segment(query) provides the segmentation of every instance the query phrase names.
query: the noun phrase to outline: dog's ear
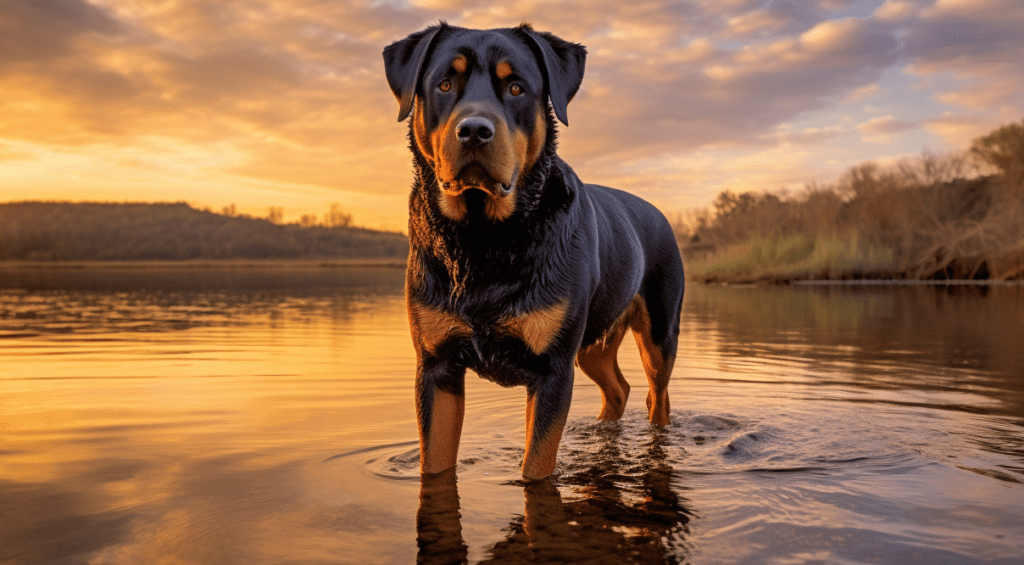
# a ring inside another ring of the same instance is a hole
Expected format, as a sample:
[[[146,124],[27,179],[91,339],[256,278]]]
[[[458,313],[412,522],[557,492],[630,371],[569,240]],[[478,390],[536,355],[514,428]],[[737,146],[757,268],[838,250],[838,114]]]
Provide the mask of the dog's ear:
[[[383,51],[386,77],[390,87],[400,104],[398,121],[404,121],[411,111],[414,98],[418,88],[421,75],[430,50],[439,31],[447,26],[443,21],[440,25],[432,26],[410,35],[406,38],[388,45]]]
[[[536,32],[526,23],[517,28],[524,32],[536,52],[541,55],[537,58],[541,63],[547,89],[555,115],[563,124],[568,125],[566,109],[568,103],[574,96],[579,88],[583,78],[587,48],[581,45],[563,40],[547,32]]]

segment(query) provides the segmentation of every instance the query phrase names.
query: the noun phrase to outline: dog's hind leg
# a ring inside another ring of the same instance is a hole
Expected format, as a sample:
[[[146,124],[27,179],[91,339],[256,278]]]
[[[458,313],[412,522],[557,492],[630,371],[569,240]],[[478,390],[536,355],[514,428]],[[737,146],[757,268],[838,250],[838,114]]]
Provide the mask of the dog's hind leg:
[[[650,423],[663,426],[670,424],[668,386],[674,364],[679,330],[679,320],[682,297],[682,287],[681,282],[677,291],[670,293],[649,291],[642,293],[630,324],[637,343],[644,368],[650,386],[647,398]]]
[[[576,360],[581,370],[599,386],[602,396],[602,408],[598,420],[611,421],[618,420],[622,416],[630,390],[630,386],[623,376],[617,362],[617,352],[627,329],[626,324],[621,322],[613,325],[604,338],[578,352]]]

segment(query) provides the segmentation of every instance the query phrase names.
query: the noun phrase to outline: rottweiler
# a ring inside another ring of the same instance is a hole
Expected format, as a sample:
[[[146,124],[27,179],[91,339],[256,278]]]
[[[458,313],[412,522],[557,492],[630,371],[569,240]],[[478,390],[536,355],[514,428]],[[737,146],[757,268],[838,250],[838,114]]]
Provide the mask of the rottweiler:
[[[429,475],[455,466],[464,415],[464,376],[467,368],[502,386],[526,386],[526,449],[521,471],[525,479],[540,479],[553,473],[559,442],[571,401],[575,363],[598,384],[604,400],[599,419],[616,421],[623,413],[630,388],[617,365],[616,353],[627,329],[633,331],[650,387],[646,400],[652,424],[669,425],[668,384],[676,354],[685,274],[675,238],[667,220],[654,206],[626,192],[582,182],[556,152],[556,119],[568,127],[567,105],[582,84],[586,48],[523,24],[512,29],[468,30],[441,22],[388,45],[383,52],[387,80],[400,105],[398,121],[409,119],[409,146],[413,155],[414,180],[410,197],[409,248],[406,282],[408,312],[417,359],[415,388],[422,472]]]

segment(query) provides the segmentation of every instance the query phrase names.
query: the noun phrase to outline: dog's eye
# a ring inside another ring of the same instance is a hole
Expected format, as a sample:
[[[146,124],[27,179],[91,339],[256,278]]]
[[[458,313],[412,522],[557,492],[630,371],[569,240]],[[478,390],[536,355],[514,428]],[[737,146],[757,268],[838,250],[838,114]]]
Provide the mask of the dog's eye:
[[[509,88],[509,93],[513,96],[519,96],[523,93],[523,89],[521,85],[517,83],[512,83]]]
[[[443,92],[448,92],[451,88],[452,84],[450,80],[446,79],[445,79],[438,85],[438,89],[442,91]]]

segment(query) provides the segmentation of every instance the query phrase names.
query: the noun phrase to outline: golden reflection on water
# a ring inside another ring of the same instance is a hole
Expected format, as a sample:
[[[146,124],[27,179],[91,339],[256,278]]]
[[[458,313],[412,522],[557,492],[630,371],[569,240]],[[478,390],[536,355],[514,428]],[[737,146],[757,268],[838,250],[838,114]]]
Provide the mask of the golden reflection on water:
[[[220,452],[263,450],[311,442],[303,430],[321,428],[316,435],[331,434],[330,427],[352,431],[374,418],[362,416],[365,409],[388,410],[388,422],[410,424],[411,392],[401,378],[373,378],[379,374],[403,375],[413,362],[401,301],[393,300],[373,305],[372,323],[380,326],[376,331],[340,331],[336,320],[329,318],[290,319],[289,315],[234,317],[232,327],[199,327],[172,333],[134,332],[106,332],[84,342],[67,336],[19,339],[16,351],[6,350],[4,362],[5,416],[20,433],[29,434],[35,444],[49,447],[33,457],[32,471],[38,478],[39,466],[50,452],[53,466],[69,459],[101,455],[107,440],[135,428],[148,430],[131,441],[153,442],[133,447],[170,454],[192,449],[183,438],[201,434],[205,447]]]
[[[812,549],[826,558],[874,561],[864,543],[892,552],[930,546],[923,559],[992,561],[1024,553],[1024,529],[1012,516],[1024,502],[1024,345],[1024,293],[1020,287],[950,290],[930,288],[689,288],[679,355],[672,385],[674,425],[658,435],[642,419],[643,373],[634,347],[621,350],[621,369],[634,387],[624,422],[610,426],[593,423],[601,402],[596,388],[580,374],[554,480],[528,487],[517,482],[522,449],[524,392],[467,378],[467,414],[457,478],[419,482],[412,390],[413,361],[399,270],[85,271],[0,272],[0,563],[406,563],[464,550],[467,562],[608,558],[660,554],[665,562],[744,562],[756,556],[785,560]]]

